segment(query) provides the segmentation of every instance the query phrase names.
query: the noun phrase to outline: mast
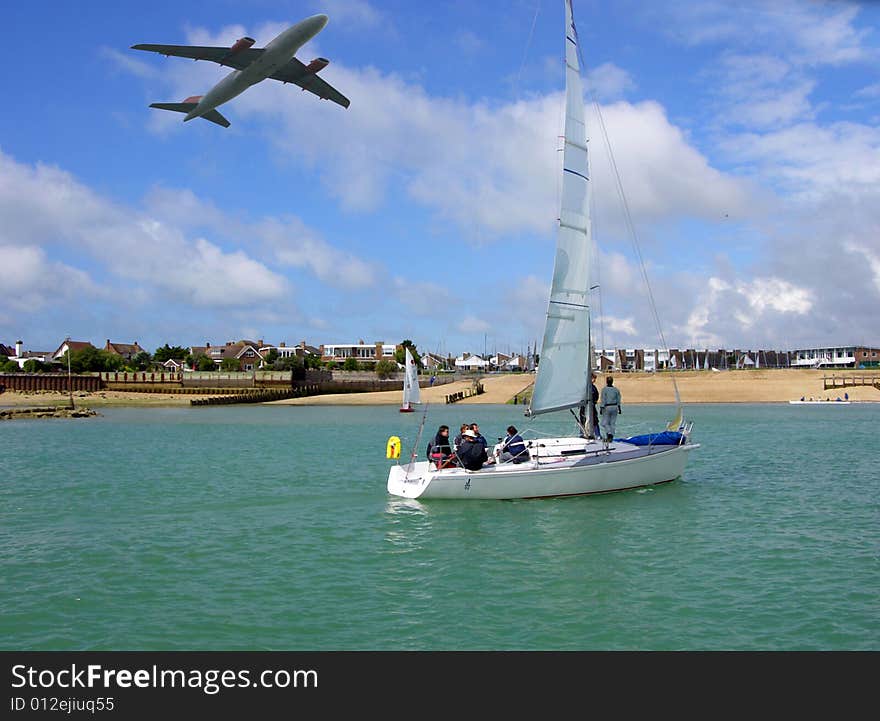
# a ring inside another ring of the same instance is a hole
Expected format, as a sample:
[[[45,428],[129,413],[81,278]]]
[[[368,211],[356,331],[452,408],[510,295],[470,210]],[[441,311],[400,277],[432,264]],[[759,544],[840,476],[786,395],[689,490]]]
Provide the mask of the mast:
[[[590,274],[589,270],[591,231],[589,214],[590,174],[583,97],[578,56],[578,38],[573,19],[571,0],[565,0],[566,27],[565,40],[566,90],[562,190],[555,263],[537,376],[528,414],[533,415],[576,407],[588,402],[590,382],[590,331],[589,302]]]

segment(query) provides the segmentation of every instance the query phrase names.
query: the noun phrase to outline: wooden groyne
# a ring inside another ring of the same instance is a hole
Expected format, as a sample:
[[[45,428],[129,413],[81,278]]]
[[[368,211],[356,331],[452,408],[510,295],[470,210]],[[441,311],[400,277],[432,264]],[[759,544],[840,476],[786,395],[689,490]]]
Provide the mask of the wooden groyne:
[[[252,390],[243,390],[229,394],[228,390],[226,395],[220,395],[208,398],[194,399],[189,402],[193,406],[206,406],[251,403],[260,403],[281,400],[299,396],[298,389],[256,389]]]
[[[823,385],[825,390],[831,390],[839,388],[862,386],[872,386],[880,390],[880,376],[876,375],[852,375],[838,376],[823,376]]]
[[[447,394],[445,397],[446,404],[453,404],[460,400],[461,400],[483,394],[484,390],[482,383],[475,383],[473,387],[466,391],[462,391],[451,394]]]
[[[101,380],[95,375],[73,375],[50,373],[13,373],[11,374],[0,374],[0,385],[4,386],[6,390],[27,392],[40,391],[86,391],[93,392],[101,389]]]

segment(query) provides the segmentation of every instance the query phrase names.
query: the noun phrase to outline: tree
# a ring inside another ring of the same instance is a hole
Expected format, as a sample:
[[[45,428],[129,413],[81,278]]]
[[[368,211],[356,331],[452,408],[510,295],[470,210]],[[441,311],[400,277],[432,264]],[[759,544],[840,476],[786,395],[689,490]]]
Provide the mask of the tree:
[[[396,362],[386,359],[384,359],[377,362],[375,370],[379,378],[385,380],[398,372],[398,366]]]
[[[7,373],[13,373],[20,372],[21,369],[17,363],[13,361],[8,360],[6,361],[0,362],[0,372]]]
[[[360,365],[356,358],[350,357],[344,361],[343,366],[343,370],[350,371],[355,371],[360,370]]]
[[[405,365],[405,348],[409,347],[410,352],[418,368],[422,367],[421,357],[416,348],[415,344],[411,340],[407,339],[401,342],[395,352],[395,359],[399,365]]]
[[[34,373],[43,372],[48,369],[46,364],[36,359],[31,358],[25,361],[23,365],[22,370],[27,373]],[[19,370],[16,363],[16,370]]]
[[[178,346],[171,347],[166,343],[161,347],[156,349],[153,359],[158,363],[163,363],[170,359],[181,360],[185,359],[189,353],[185,348]]]
[[[193,358],[193,366],[196,370],[203,371],[213,371],[217,368],[215,364],[206,354],[199,354]]]
[[[279,371],[290,371],[293,380],[303,380],[306,376],[305,366],[302,358],[298,356],[289,356],[275,361],[272,368]]]
[[[320,356],[316,355],[308,354],[303,357],[305,367],[309,369],[320,369],[323,364]]]
[[[235,358],[227,357],[229,358],[223,358],[220,365],[220,370],[228,372],[241,370],[241,365],[239,360]]]
[[[131,364],[135,370],[143,371],[148,369],[152,362],[152,356],[146,351],[141,351],[134,356],[131,361]]]
[[[125,364],[125,359],[117,354],[95,348],[90,345],[80,350],[70,353],[70,368],[72,372],[78,373],[87,372],[118,371],[122,369]],[[67,368],[67,353],[61,360],[62,367]]]
[[[266,364],[270,366],[273,365],[278,358],[278,352],[274,347],[268,351],[264,360]]]

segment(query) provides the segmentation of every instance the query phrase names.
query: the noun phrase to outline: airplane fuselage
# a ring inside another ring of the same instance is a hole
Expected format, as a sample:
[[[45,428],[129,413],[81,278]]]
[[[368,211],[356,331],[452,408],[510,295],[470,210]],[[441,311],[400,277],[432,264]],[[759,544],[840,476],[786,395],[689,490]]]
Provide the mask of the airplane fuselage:
[[[202,116],[239,95],[250,87],[269,77],[290,61],[301,47],[323,29],[328,20],[326,15],[320,14],[308,18],[287,29],[267,44],[262,54],[253,62],[242,70],[233,70],[205,94],[194,108],[186,115],[184,122]]]

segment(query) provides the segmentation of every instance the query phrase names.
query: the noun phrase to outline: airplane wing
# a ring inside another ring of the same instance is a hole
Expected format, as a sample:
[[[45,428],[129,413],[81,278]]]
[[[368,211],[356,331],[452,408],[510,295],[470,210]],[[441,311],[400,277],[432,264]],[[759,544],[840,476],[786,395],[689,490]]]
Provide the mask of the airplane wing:
[[[304,64],[295,58],[294,58],[269,77],[285,83],[292,83],[316,95],[322,99],[329,99],[347,109],[351,101],[321,78],[314,72],[310,72]]]
[[[260,56],[264,50],[255,48],[244,48],[232,53],[230,47],[186,46],[149,44],[139,44],[132,46],[132,49],[154,52],[166,55],[214,62],[218,64],[240,70],[244,69]]]

